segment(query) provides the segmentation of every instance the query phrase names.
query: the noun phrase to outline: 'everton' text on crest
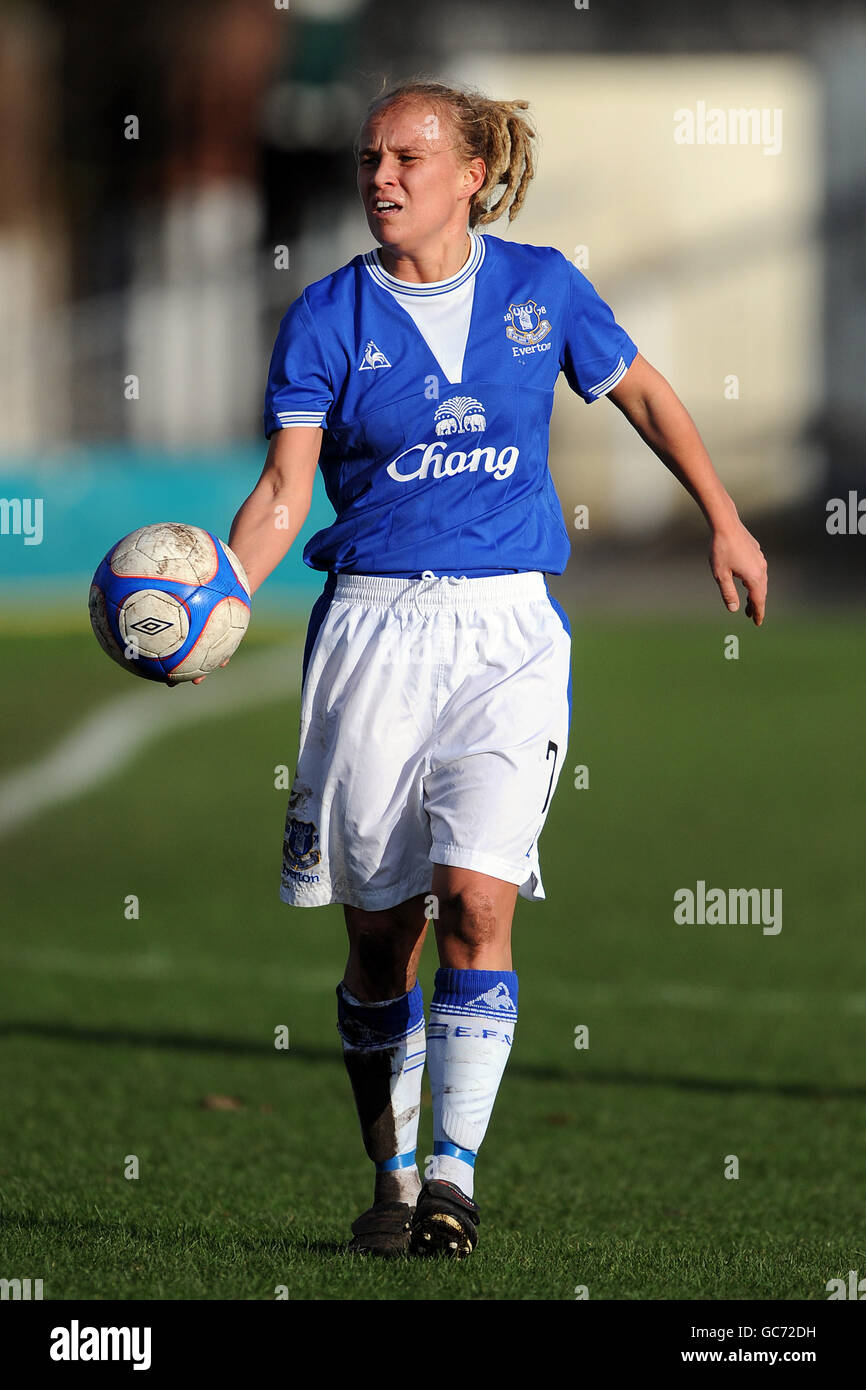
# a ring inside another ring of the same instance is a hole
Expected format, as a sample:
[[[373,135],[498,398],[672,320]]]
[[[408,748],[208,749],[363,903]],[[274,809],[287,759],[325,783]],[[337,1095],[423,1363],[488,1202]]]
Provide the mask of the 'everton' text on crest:
[[[543,316],[546,312],[546,305],[538,306],[534,299],[523,303],[511,303],[504,317],[506,325],[506,335],[516,346],[511,349],[514,357],[520,357],[551,349],[551,342],[542,342],[551,331],[551,323]]]

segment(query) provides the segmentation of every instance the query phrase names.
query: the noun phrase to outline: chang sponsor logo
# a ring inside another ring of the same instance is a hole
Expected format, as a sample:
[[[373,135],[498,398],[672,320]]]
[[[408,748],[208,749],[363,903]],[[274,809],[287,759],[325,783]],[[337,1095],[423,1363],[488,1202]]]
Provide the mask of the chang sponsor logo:
[[[413,446],[396,457],[388,466],[386,471],[391,478],[399,482],[408,482],[427,478],[432,466],[432,477],[437,479],[467,471],[476,472],[480,469],[490,473],[499,481],[511,476],[520,452],[516,446],[508,446],[499,451],[492,447],[475,448],[468,452],[459,450],[448,452],[447,447],[441,440],[429,444],[421,444]],[[399,464],[410,456],[419,453],[421,457],[413,471],[401,471]]]
[[[482,433],[487,425],[485,410],[481,402],[471,397],[452,397],[437,408],[434,418],[434,427],[438,438],[430,443],[419,443],[405,450],[391,461],[386,470],[389,477],[400,483],[426,479],[429,475],[437,479],[465,472],[487,472],[500,481],[510,477],[519,458],[519,449],[511,444],[499,450],[492,446],[484,446],[467,449],[450,449],[444,436]]]

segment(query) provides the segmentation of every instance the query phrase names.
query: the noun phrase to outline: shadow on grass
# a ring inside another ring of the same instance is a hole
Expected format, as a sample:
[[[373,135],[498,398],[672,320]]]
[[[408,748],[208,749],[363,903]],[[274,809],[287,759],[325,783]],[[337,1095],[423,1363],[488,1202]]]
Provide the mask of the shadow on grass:
[[[144,1224],[138,1219],[130,1221],[116,1214],[103,1218],[55,1217],[26,1208],[17,1211],[7,1208],[0,1216],[0,1233],[32,1233],[42,1238],[49,1232],[58,1239],[83,1238],[103,1245],[113,1234],[128,1242],[140,1242],[144,1251],[150,1254],[155,1239],[181,1242],[193,1258],[198,1250],[208,1250],[215,1255],[224,1256],[226,1239],[230,1239],[232,1247],[241,1249],[251,1256],[299,1253],[329,1256],[345,1254],[349,1236],[342,1240],[325,1240],[290,1230],[249,1232],[247,1222],[245,1230],[184,1222],[176,1226],[156,1221],[152,1224]]]
[[[0,1039],[24,1036],[53,1041],[178,1051],[212,1053],[272,1059],[284,1065],[287,1057],[308,1064],[342,1067],[342,1056],[338,1047],[328,1048],[292,1045],[286,1054],[277,1051],[272,1044],[240,1038],[230,1038],[211,1035],[138,1030],[21,1020],[0,1025]],[[649,1088],[660,1087],[715,1094],[748,1093],[804,1100],[844,1100],[861,1101],[866,1099],[866,1085],[830,1086],[812,1082],[789,1082],[743,1078],[704,1078],[696,1076],[597,1070],[587,1071],[578,1076],[572,1069],[522,1061],[517,1057],[509,1063],[509,1075],[520,1079],[563,1084]]]

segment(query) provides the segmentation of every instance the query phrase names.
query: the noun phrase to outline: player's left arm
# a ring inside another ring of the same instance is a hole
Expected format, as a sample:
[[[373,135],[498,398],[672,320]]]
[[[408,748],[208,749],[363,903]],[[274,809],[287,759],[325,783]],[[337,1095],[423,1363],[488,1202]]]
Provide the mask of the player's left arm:
[[[625,375],[607,395],[653,451],[696,500],[712,531],[709,564],[729,611],[737,611],[740,603],[733,577],[739,577],[747,590],[746,614],[759,627],[764,619],[767,588],[767,563],[759,545],[740,520],[734,503],[717,475],[694,422],[666,379],[639,352]]]

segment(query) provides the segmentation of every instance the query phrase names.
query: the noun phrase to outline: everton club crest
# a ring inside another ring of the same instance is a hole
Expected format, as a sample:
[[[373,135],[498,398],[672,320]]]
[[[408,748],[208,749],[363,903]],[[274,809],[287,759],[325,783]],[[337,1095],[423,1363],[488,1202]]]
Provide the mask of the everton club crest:
[[[536,344],[546,337],[551,330],[551,324],[544,316],[546,312],[546,305],[538,306],[534,299],[520,304],[511,303],[505,315],[506,336],[514,342],[524,346]]]
[[[288,817],[286,824],[284,839],[284,866],[287,870],[301,871],[309,869],[320,862],[321,858],[319,847],[319,833],[314,823],[300,820],[294,817]]]

